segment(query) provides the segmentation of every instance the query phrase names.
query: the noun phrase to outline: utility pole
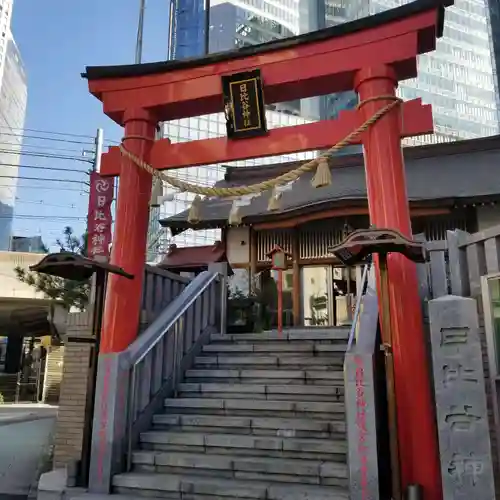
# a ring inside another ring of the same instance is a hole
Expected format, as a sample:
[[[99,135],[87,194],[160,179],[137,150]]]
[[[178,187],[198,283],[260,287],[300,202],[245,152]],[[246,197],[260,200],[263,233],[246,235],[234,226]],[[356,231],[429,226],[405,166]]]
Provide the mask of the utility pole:
[[[136,46],[135,60],[135,64],[140,64],[142,61],[143,36],[144,28],[144,18],[146,6],[146,0],[140,0],[140,5],[138,25],[137,33]]]
[[[204,25],[205,30],[204,35],[205,35],[204,44],[204,49],[205,55],[208,55],[210,52],[209,42],[210,38],[210,4],[211,6],[210,0],[205,0],[205,27]]]
[[[97,173],[100,169],[101,161],[101,157],[103,150],[103,129],[98,127],[97,132],[95,139],[95,145],[96,147],[95,151],[95,155],[93,163],[93,171],[97,171]]]
[[[79,471],[78,484],[85,487],[88,486],[91,453],[91,449],[93,426],[93,421],[95,406],[95,395],[97,380],[97,371],[99,351],[99,341],[104,303],[106,282],[106,274],[97,272],[92,275],[89,302],[89,316],[92,322],[92,331],[95,343],[91,348],[87,378],[87,389],[82,443],[81,466]],[[92,166],[93,172],[99,172],[101,163],[101,157],[103,149],[103,129],[98,127],[95,139],[95,154]],[[95,261],[105,262],[108,260],[102,256],[96,256]],[[89,227],[87,220],[87,238],[91,237],[88,234]]]

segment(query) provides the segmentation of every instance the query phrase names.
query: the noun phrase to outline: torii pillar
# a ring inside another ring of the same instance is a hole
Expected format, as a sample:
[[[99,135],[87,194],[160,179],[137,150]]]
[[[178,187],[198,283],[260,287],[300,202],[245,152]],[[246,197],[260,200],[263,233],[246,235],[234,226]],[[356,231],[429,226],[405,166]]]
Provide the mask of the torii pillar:
[[[157,169],[179,168],[304,151],[327,149],[350,133],[389,101],[381,98],[394,95],[398,81],[417,76],[416,55],[434,50],[436,37],[442,34],[445,7],[452,4],[453,0],[418,0],[401,7],[350,23],[284,40],[196,59],[125,66],[88,67],[85,74],[92,94],[102,101],[105,114],[125,128],[124,146]],[[398,413],[398,430],[403,488],[415,482],[423,486],[425,499],[438,500],[442,497],[436,425],[425,345],[415,265],[397,254],[389,258],[391,320],[395,334],[393,345]],[[260,69],[267,104],[356,89],[363,103],[360,109],[342,112],[338,119],[270,130],[267,136],[233,141],[223,138],[200,140],[175,144],[166,139],[153,142],[155,125],[159,122],[223,111],[221,76],[256,69]],[[132,282],[117,276],[110,277],[102,338],[102,352],[112,353],[124,350],[137,336],[151,186],[151,177],[120,154],[118,148],[111,148],[102,158],[101,174],[120,177],[111,262],[137,277]],[[367,187],[371,222],[377,226],[396,229],[411,237],[411,229],[400,137],[431,133],[433,129],[431,108],[414,99],[396,108],[365,132],[357,142],[364,145]]]

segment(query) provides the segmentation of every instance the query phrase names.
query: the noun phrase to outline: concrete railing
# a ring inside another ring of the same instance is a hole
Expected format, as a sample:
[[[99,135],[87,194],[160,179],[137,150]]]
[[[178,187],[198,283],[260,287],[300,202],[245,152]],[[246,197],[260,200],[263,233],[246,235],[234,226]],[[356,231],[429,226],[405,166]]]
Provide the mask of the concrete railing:
[[[210,333],[224,332],[225,322],[227,270],[223,264],[217,264],[191,281],[188,285],[156,318],[126,351],[119,353],[100,354],[99,358],[96,397],[98,403],[94,414],[89,489],[92,493],[109,493],[112,476],[128,468],[131,451],[140,433],[149,427],[154,413],[161,411],[164,399],[173,393],[184,372],[209,338]]]
[[[373,267],[369,277],[366,292],[361,299],[361,308],[356,327],[355,341],[349,344],[344,363],[346,417],[349,448],[349,484],[351,500],[378,500],[385,487],[380,482],[382,476],[381,469],[385,464],[379,460],[379,456],[388,456],[388,454],[379,455],[383,439],[383,426],[379,423],[385,421],[381,413],[385,408],[383,354],[380,350],[380,341],[378,323],[378,303],[374,280]]]
[[[157,267],[146,265],[145,271],[143,287],[141,317],[140,322],[140,330],[143,331],[147,326],[153,322],[160,312],[164,310],[169,303],[182,293],[191,280],[190,279]]]

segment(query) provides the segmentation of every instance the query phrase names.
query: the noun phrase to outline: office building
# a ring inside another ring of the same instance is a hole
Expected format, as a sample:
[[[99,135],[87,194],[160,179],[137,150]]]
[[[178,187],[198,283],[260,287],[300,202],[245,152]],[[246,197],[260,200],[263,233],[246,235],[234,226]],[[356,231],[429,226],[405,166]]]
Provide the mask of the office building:
[[[20,161],[22,142],[22,132],[24,127],[27,103],[27,79],[21,57],[10,28],[13,0],[2,0],[0,4],[0,173],[1,177],[0,182],[0,250],[9,250],[16,193],[18,170]]]
[[[211,244],[220,238],[220,230],[187,231],[172,239],[159,224],[159,220],[189,209],[191,203],[194,197],[191,193],[180,193],[166,187],[163,194],[170,199],[162,203],[160,207],[151,209],[148,237],[148,262],[153,263],[161,259],[167,251],[169,244],[174,243],[179,247],[204,245]],[[221,113],[213,114],[168,122],[163,125],[164,136],[169,138],[173,143],[194,140],[220,137],[226,134],[225,116]],[[185,168],[174,170],[169,170],[168,174],[198,185],[211,186],[222,179],[225,173],[225,165],[207,165],[205,166]],[[227,166],[248,166],[309,159],[315,156],[317,152],[306,152],[267,158],[258,158],[228,163]],[[308,120],[289,114],[272,110],[268,110],[266,114],[268,128],[274,128],[308,123]]]
[[[171,5],[169,59],[180,59],[203,55],[207,51],[218,52],[292,36],[297,33],[298,13],[295,0],[287,0],[283,3],[264,0],[247,5],[239,2],[223,2],[216,0],[210,3],[210,21],[206,23],[205,4],[199,0],[172,0]],[[187,209],[194,197],[188,193],[166,193],[173,196],[174,200],[164,202],[161,207],[151,209],[148,238],[148,262],[160,261],[169,244],[174,243],[178,246],[201,245],[211,244],[220,237],[219,230],[190,231],[171,239],[159,225],[158,220]],[[226,135],[226,128],[224,114],[220,113],[169,122],[163,125],[163,134],[173,142],[202,139]],[[267,119],[269,128],[306,123],[310,121],[300,116],[300,101],[268,106]],[[168,172],[194,183],[209,186],[222,179],[226,168],[221,165],[186,168]],[[244,166],[312,158],[315,152],[309,152],[264,159],[255,159],[231,163],[231,165]],[[205,32],[208,23],[210,30]]]
[[[450,141],[492,135],[499,133],[496,82],[491,45],[490,15],[485,0],[456,0],[455,5],[446,10],[444,36],[438,40],[436,52],[419,57],[419,78],[403,82],[398,89],[399,95],[406,100],[421,97],[424,103],[432,104],[435,124],[435,134],[405,140],[405,146]],[[211,4],[209,23],[205,17],[205,4],[199,0],[172,0],[170,58],[181,58],[204,54],[207,44],[210,51],[217,52],[303,33],[346,22],[403,5],[411,0],[245,0],[215,1]],[[357,96],[352,92],[345,92],[273,106],[272,109],[301,116],[303,120],[334,118],[344,109],[349,109],[357,104]],[[197,244],[208,243],[199,232]],[[345,151],[352,152],[355,146]],[[206,31],[209,26],[208,38]]]
[[[42,237],[40,236],[25,237],[19,236],[12,236],[11,241],[10,251],[14,252],[33,253],[47,253],[47,249],[43,242]]]
[[[435,123],[435,134],[406,141],[410,144],[431,143],[493,135],[498,133],[498,83],[494,60],[500,64],[500,0],[456,0],[454,5],[446,9],[444,36],[437,41],[437,51],[419,57],[419,77],[400,84],[399,95],[406,99],[421,97],[425,103],[433,104]],[[374,14],[407,3],[412,0],[234,0],[222,2],[216,0],[210,8],[210,49],[217,51],[312,31]],[[171,38],[171,56],[175,58],[203,53],[205,33],[205,4],[200,0],[172,0],[175,13]],[[351,93],[302,100],[300,115],[312,119],[336,117],[341,109],[351,108],[356,102],[356,97]]]
[[[497,79],[492,46],[496,35],[498,56],[500,62],[500,29],[498,25],[500,13],[499,0],[468,0],[455,0],[455,4],[446,9],[443,37],[437,40],[437,46],[434,52],[419,56],[418,65],[418,77],[401,83],[397,93],[406,100],[419,97],[427,104],[432,104],[434,120],[434,134],[405,140],[405,145],[415,145],[475,138],[499,134]],[[348,21],[370,15],[408,3],[412,0],[327,0],[327,8],[330,2],[336,7],[338,13]]]

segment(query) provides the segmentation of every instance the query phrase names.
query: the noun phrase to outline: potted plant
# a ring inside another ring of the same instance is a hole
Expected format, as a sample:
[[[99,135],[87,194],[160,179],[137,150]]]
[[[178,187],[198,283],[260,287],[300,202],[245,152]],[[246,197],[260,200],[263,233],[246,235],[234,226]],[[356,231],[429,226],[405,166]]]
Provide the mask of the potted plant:
[[[228,333],[251,333],[254,329],[254,302],[253,297],[247,295],[239,289],[231,292],[228,298],[227,317],[227,327]]]

